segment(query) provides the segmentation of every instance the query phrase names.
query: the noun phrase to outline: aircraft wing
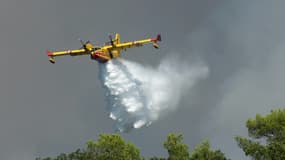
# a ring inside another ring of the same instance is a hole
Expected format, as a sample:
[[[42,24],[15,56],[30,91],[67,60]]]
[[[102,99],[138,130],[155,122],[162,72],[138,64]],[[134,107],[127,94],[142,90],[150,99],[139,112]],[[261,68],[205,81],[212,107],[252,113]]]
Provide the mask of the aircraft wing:
[[[69,50],[61,51],[53,52],[47,51],[47,55],[49,56],[49,60],[51,63],[55,63],[54,57],[59,56],[69,55],[72,56],[76,56],[90,54],[85,50],[87,49],[78,49],[74,50]]]
[[[124,50],[128,48],[137,47],[143,46],[145,44],[149,43],[153,43],[153,47],[157,49],[159,48],[159,46],[157,42],[160,41],[161,41],[161,35],[159,34],[156,36],[158,37],[152,38],[141,40],[129,42],[121,43],[116,44],[115,47],[119,49]]]

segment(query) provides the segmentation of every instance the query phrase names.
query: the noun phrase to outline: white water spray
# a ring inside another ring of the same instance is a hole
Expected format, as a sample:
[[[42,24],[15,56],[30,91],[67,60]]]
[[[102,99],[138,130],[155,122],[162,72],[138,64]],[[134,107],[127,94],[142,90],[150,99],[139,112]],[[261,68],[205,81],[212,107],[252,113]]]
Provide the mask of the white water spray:
[[[105,93],[107,104],[107,109],[110,113],[109,117],[116,121],[116,129],[120,132],[127,132],[134,128],[140,128],[144,126],[149,126],[154,121],[167,112],[172,111],[176,108],[183,93],[191,88],[199,79],[204,78],[208,75],[208,68],[205,66],[200,64],[191,66],[184,65],[180,62],[175,61],[175,59],[169,59],[165,60],[159,65],[157,69],[146,67],[136,63],[121,59],[119,60],[114,60],[110,61],[105,64],[100,64],[100,79],[105,89]]]

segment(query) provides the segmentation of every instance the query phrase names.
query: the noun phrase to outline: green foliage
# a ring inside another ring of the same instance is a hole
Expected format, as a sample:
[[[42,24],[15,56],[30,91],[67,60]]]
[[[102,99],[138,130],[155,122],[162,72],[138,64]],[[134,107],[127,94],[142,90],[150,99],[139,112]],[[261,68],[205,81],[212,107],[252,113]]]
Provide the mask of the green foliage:
[[[104,135],[100,135],[100,136],[97,142],[88,142],[87,145],[87,149],[88,157],[94,157],[94,159],[99,160],[107,160],[111,159],[118,160],[140,160],[140,155],[139,151],[133,144],[125,142],[120,135],[113,134],[109,135],[105,134]]]
[[[235,139],[238,143],[239,147],[242,148],[245,153],[246,156],[250,156],[257,160],[268,159],[268,157],[266,151],[266,147],[262,145],[258,142],[253,141],[239,136],[235,137]]]
[[[69,154],[65,154],[63,153],[53,159],[49,157],[44,159],[38,158],[35,160],[140,160],[140,155],[139,151],[133,144],[125,142],[121,136],[116,134],[102,134],[96,142],[91,141],[87,142],[87,148],[84,150],[76,150],[76,151]]]
[[[147,160],[167,160],[164,158],[153,157],[149,159]]]
[[[188,146],[182,142],[183,138],[182,134],[169,134],[165,142],[164,141],[164,146],[167,150],[169,154],[169,158],[154,157],[146,159],[147,158],[140,158],[139,150],[132,144],[124,141],[120,135],[112,134],[103,134],[99,136],[98,141],[90,141],[85,144],[87,145],[86,149],[81,150],[79,149],[69,154],[61,154],[55,158],[50,158],[50,157],[42,159],[38,158],[35,160],[226,160],[223,153],[218,150],[216,151],[210,150],[210,146],[208,141],[204,141],[201,145],[197,146],[193,152],[190,159],[188,150]]]
[[[169,155],[168,160],[226,160],[226,158],[223,153],[219,150],[212,150],[211,151],[209,142],[207,141],[202,142],[201,145],[197,146],[194,150],[191,155],[191,158],[189,155],[188,146],[182,142],[183,138],[183,137],[180,133],[179,135],[175,134],[169,134],[166,141],[164,142],[164,146],[167,150]],[[155,160],[159,160],[157,159],[152,159]]]
[[[214,150],[210,150],[210,145],[208,141],[205,141],[200,144],[200,145],[195,148],[191,155],[190,160],[226,160],[226,158],[223,153],[219,150],[213,151]]]
[[[281,110],[280,110],[270,111],[272,112],[264,117],[258,114],[256,115],[255,119],[249,119],[246,124],[248,131],[250,139],[245,138],[240,136],[235,137],[235,141],[236,140],[240,148],[242,148],[246,155],[250,156],[254,159],[259,160],[285,160],[285,109]]]
[[[56,158],[52,158],[48,157],[43,159],[39,158],[35,159],[38,160],[91,160],[95,159],[93,157],[89,157],[87,152],[86,151],[82,151],[80,149],[76,150],[76,151],[69,154],[66,154],[62,153],[58,156]]]
[[[175,134],[169,134],[166,141],[164,142],[164,146],[167,150],[169,155],[168,160],[188,160],[190,159],[188,150],[188,146],[182,142],[183,137],[180,133],[179,135]]]

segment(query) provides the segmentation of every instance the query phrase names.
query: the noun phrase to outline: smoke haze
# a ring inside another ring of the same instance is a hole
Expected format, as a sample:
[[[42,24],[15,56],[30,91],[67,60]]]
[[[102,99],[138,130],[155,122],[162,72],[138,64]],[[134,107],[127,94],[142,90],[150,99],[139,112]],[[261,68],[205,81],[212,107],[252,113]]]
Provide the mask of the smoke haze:
[[[284,8],[285,2],[278,0],[274,1],[258,0],[249,1],[243,0],[239,1],[227,1],[220,6],[200,24],[198,28],[189,35],[189,44],[193,51],[203,57],[211,70],[211,75],[208,80],[210,81],[205,84],[206,88],[202,89],[203,96],[197,97],[204,100],[200,108],[206,107],[199,111],[205,117],[197,127],[201,126],[197,137],[210,137],[211,141],[217,148],[221,148],[232,159],[245,159],[244,153],[237,147],[228,147],[237,145],[233,138],[234,136],[239,135],[247,136],[247,132],[245,126],[245,122],[249,117],[254,117],[256,113],[268,113],[272,109],[283,107],[285,103],[284,98],[284,74],[279,70],[284,69],[284,50],[285,34],[284,29],[285,25],[284,16]]]
[[[171,111],[174,111],[178,105],[182,95],[192,87],[199,79],[204,78],[208,75],[208,68],[202,64],[198,64],[190,66],[182,61],[180,61],[176,58],[166,58],[156,69],[133,62],[124,60],[123,59],[110,61],[105,64],[100,64],[100,78],[105,89],[105,94],[107,102],[107,108],[110,113],[109,117],[116,121],[116,129],[120,132],[127,132],[134,128],[140,128],[144,126],[149,126],[153,121],[158,120],[159,117]]]
[[[51,0],[47,1],[41,0],[0,0],[0,19],[1,23],[0,34],[0,61],[1,83],[0,99],[1,103],[0,112],[0,159],[6,160],[25,159],[29,160],[39,156],[53,156],[63,153],[67,153],[83,146],[85,142],[91,139],[96,140],[99,133],[112,133],[113,129],[112,124],[116,126],[118,122],[109,118],[105,111],[106,101],[105,92],[102,88],[102,82],[98,80],[98,65],[86,57],[71,57],[58,58],[56,64],[52,65],[48,62],[45,52],[46,49],[55,50],[80,48],[77,37],[97,43],[104,43],[108,34],[116,32],[120,33],[123,41],[145,38],[161,33],[163,40],[157,54],[146,56],[151,49],[147,47],[130,50],[122,56],[144,65],[143,67],[157,71],[159,67],[145,67],[160,64],[161,55],[173,50],[189,64],[194,64],[185,60],[187,56],[199,57],[209,69],[210,73],[206,79],[199,81],[182,94],[177,108],[173,107],[174,112],[156,121],[146,129],[141,129],[125,134],[121,134],[125,139],[132,142],[141,149],[141,154],[145,156],[167,156],[167,153],[161,144],[168,133],[183,133],[185,142],[189,145],[190,149],[207,137],[214,148],[223,150],[229,158],[234,160],[247,159],[243,152],[236,144],[233,138],[236,134],[247,136],[245,125],[246,119],[252,117],[257,113],[267,113],[272,109],[285,106],[285,76],[284,72],[285,64],[285,19],[284,0],[168,0],[146,0],[142,1],[124,0],[118,1],[98,0],[94,1],[86,0],[71,0],[67,1]]]

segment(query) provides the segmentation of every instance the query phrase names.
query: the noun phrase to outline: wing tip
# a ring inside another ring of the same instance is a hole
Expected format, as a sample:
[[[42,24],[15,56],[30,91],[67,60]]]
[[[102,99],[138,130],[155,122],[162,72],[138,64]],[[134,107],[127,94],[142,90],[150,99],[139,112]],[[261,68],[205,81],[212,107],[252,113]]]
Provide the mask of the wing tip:
[[[53,52],[51,52],[48,50],[46,50],[47,57],[48,56],[53,56]]]
[[[161,34],[158,34],[156,39],[158,40],[156,41],[161,41]]]
[[[53,52],[51,52],[48,50],[46,50],[46,53],[48,57],[49,55],[49,59],[50,63],[54,64],[55,62],[53,55]]]
[[[158,34],[156,37],[151,39],[153,42],[161,41],[161,34]]]

